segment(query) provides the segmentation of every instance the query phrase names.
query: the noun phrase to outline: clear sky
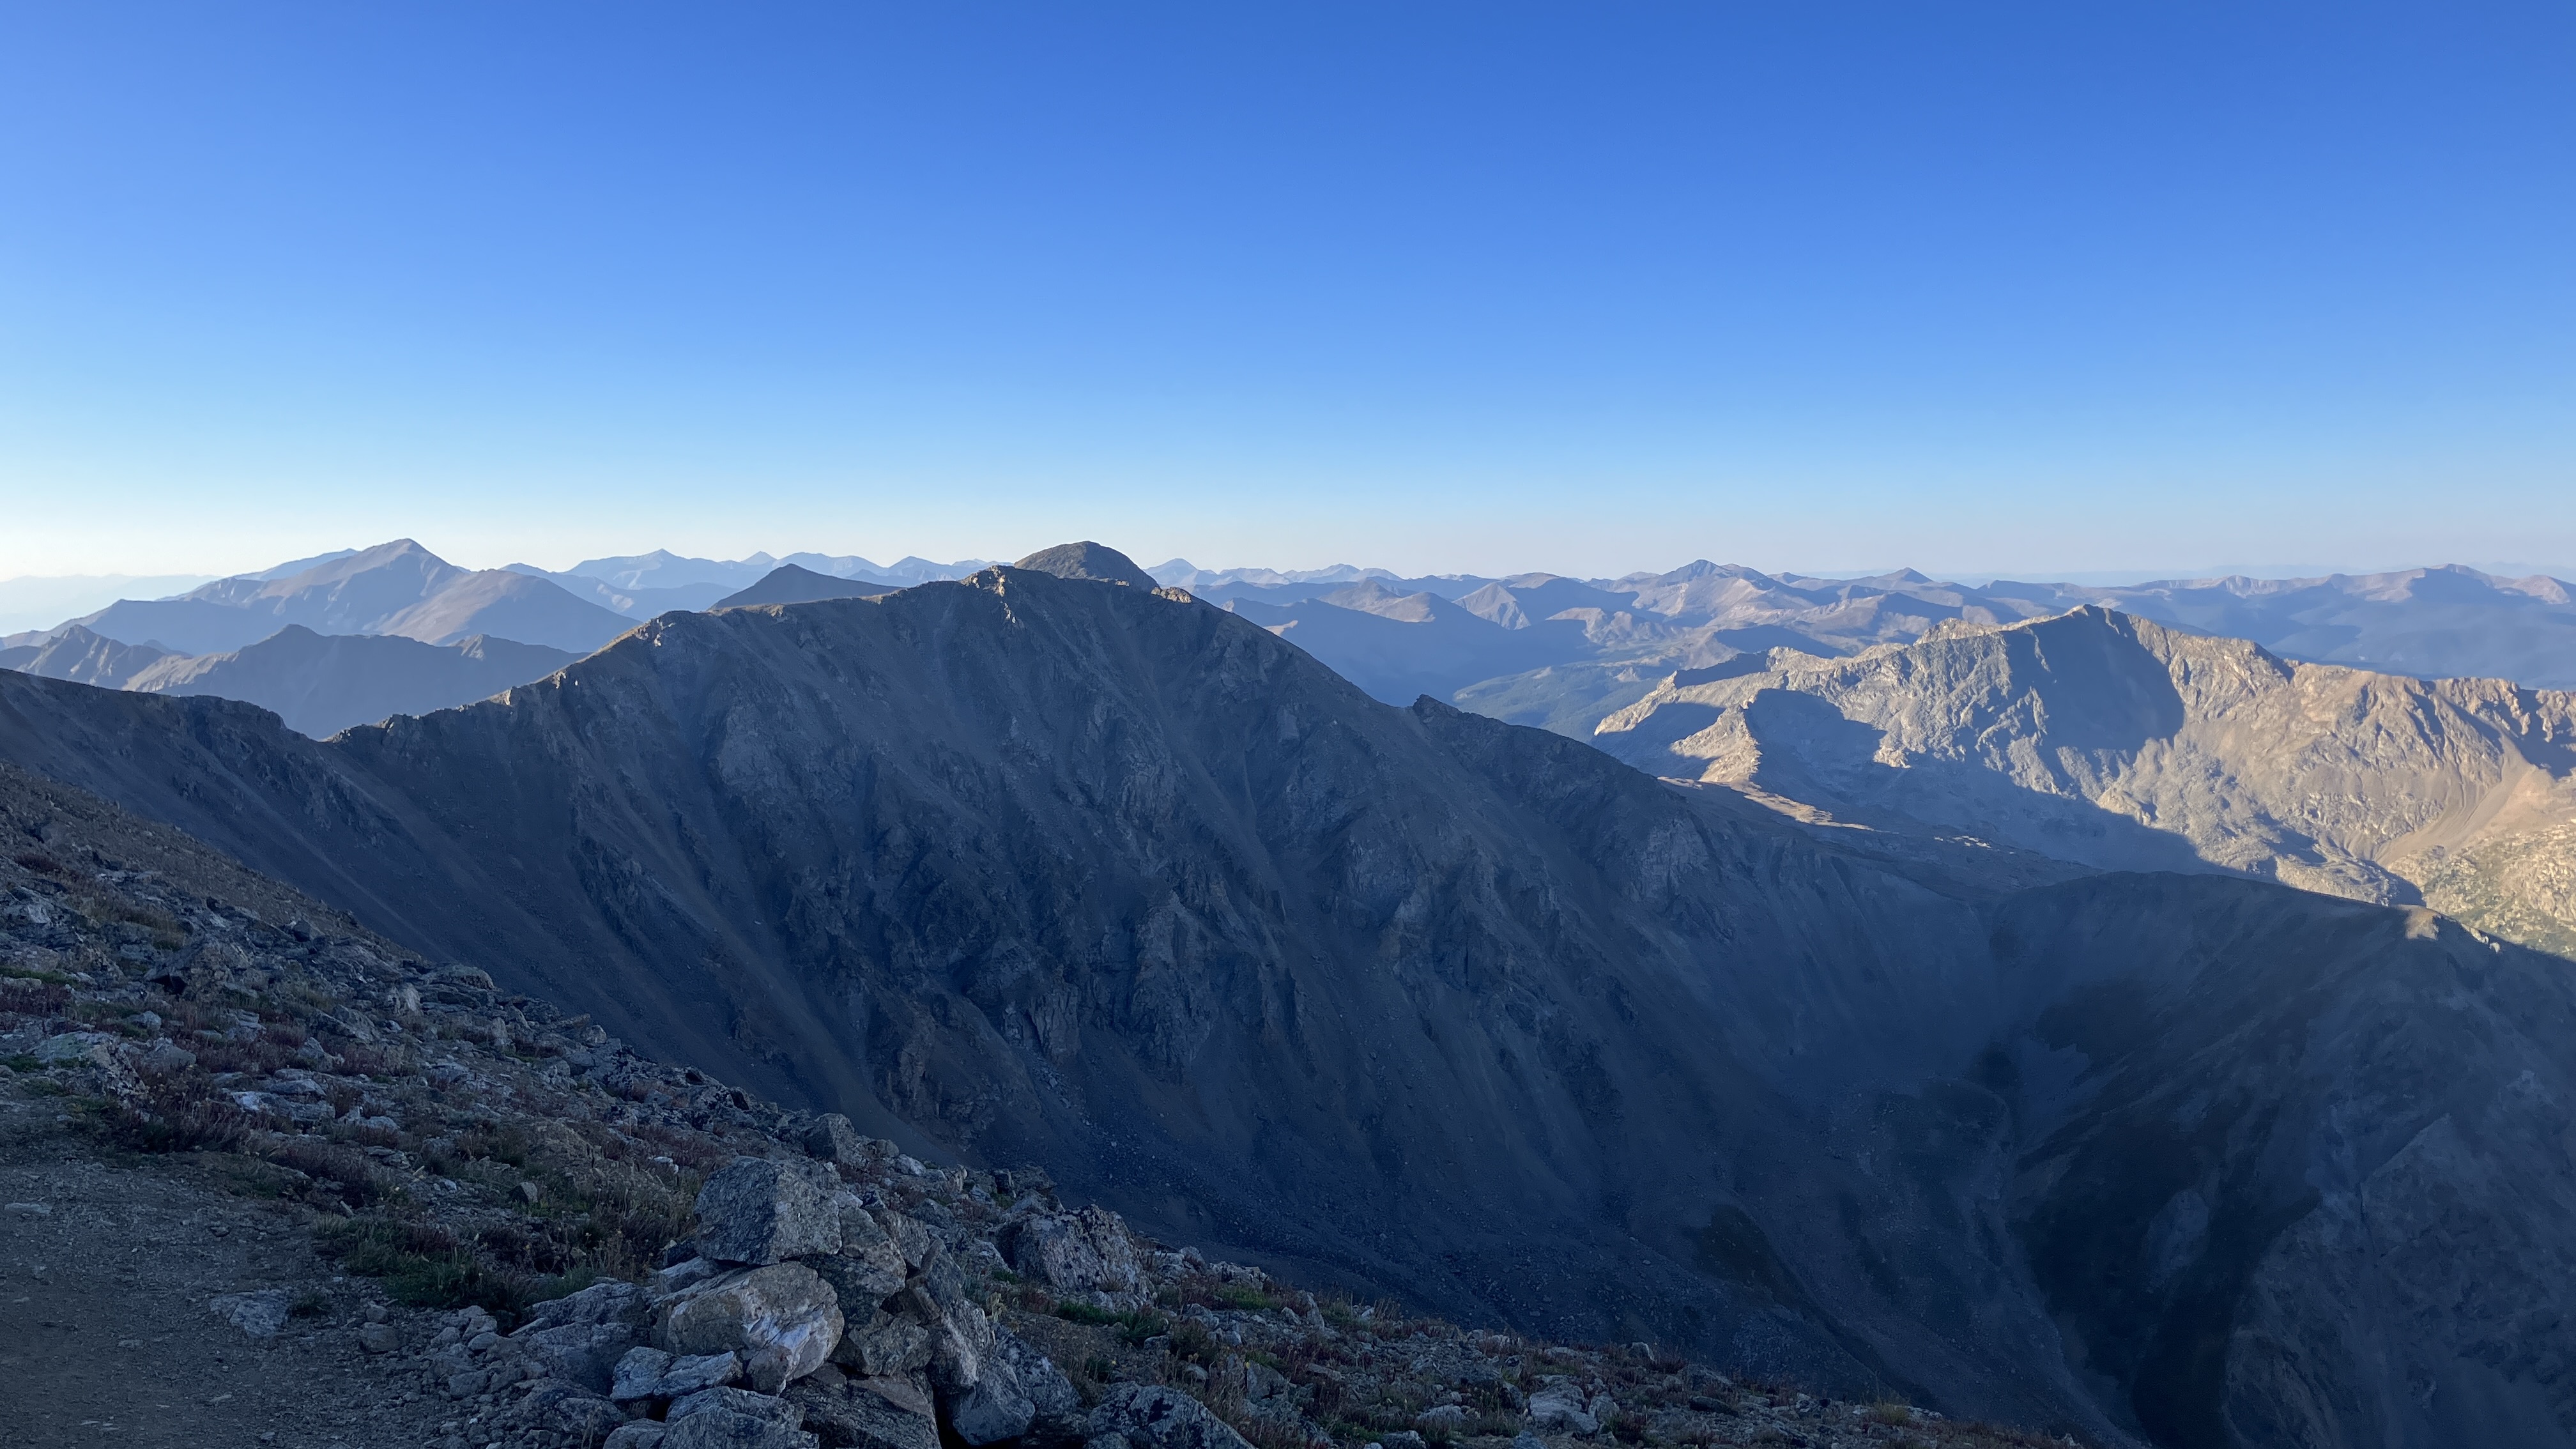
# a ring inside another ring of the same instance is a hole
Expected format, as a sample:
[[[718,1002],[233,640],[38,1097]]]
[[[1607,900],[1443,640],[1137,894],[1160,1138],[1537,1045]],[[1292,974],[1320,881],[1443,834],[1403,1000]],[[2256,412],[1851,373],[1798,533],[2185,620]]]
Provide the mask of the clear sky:
[[[2565,4],[1818,3],[772,4],[53,4],[0,2],[0,573],[219,572],[404,534],[476,566],[651,549],[999,556],[1086,535],[1154,561],[1609,573],[1709,558],[1815,571],[1893,566],[2031,574],[2263,561],[2576,560],[2576,8]]]

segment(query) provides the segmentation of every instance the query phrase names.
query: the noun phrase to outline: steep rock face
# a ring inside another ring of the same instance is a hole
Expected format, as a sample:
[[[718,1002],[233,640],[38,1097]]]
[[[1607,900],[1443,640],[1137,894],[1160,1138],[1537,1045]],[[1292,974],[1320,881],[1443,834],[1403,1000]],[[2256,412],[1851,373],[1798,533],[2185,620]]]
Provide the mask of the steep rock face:
[[[2158,1444],[2559,1444],[2576,1428],[2576,1385],[2565,1378],[2566,1318],[2576,1311],[2576,1164],[2568,1150],[2565,1105],[2576,1092],[2576,994],[2559,959],[2482,939],[2429,913],[2326,904],[2286,913],[2271,892],[2222,878],[2097,878],[2019,895],[1994,912],[2000,965],[2037,989],[2015,1059],[1989,1075],[2026,1121],[2014,1213],[2035,1276],[2084,1368],[2117,1384],[2135,1424]]]
[[[1747,787],[1866,824],[1919,833],[1962,833],[2107,868],[2226,869],[2362,900],[2435,904],[2512,938],[2564,952],[2576,949],[2563,857],[2552,846],[2576,819],[2576,696],[2475,679],[2428,681],[2283,660],[2248,642],[2188,635],[2102,609],[2083,608],[2057,618],[2002,628],[1953,628],[1920,643],[1830,661],[1781,651],[1678,674],[1601,725],[1595,741],[1643,770]]]
[[[1443,1301],[1477,1296],[1527,1312],[1577,1312],[1577,1272],[1522,1266],[1522,1225],[1543,1220],[1592,1242],[1607,1198],[1688,1253],[1719,1180],[1708,1137],[1758,1125],[1855,1061],[1921,1071],[1976,1030],[1956,996],[1977,955],[1967,913],[1896,877],[1817,866],[1794,839],[1735,829],[1580,747],[1439,709],[1384,710],[1290,650],[1210,608],[1004,570],[968,586],[661,623],[560,680],[513,693],[507,703],[346,736],[345,757],[489,858],[497,895],[544,919],[563,986],[652,1003],[808,1097],[982,1151],[1064,1163],[1065,1180],[1186,1201],[1222,1234],[1335,1263]]]
[[[889,596],[666,618],[560,675],[485,704],[299,744],[238,707],[69,692],[0,694],[0,736],[25,763],[176,822],[417,942],[593,1010],[622,1034],[894,1134],[1000,1158],[1033,1158],[1149,1221],[1475,1313],[1712,1344],[1841,1376],[1958,1382],[2025,1417],[2068,1412],[2074,1386],[2024,1366],[2051,1353],[2048,1326],[2005,1284],[1983,1288],[1994,1341],[1956,1347],[1892,1322],[1859,1333],[1784,1276],[1763,1226],[1783,1185],[1844,1174],[1796,1125],[1856,1080],[1920,1078],[1973,1051],[1992,1009],[1974,912],[1897,875],[1820,851],[1748,810],[1711,809],[1570,742],[1429,705],[1390,710],[1244,621],[1187,600],[1011,569]],[[1734,1249],[1712,1258],[1703,1241],[1715,1213]]]
[[[2407,928],[2412,917],[2242,881],[2105,875],[2023,893],[1974,883],[1953,857],[1836,850],[1724,791],[1671,789],[1571,742],[1438,707],[1385,708],[1256,627],[1187,598],[1007,568],[894,595],[663,618],[559,674],[486,703],[305,742],[253,709],[0,676],[0,754],[192,831],[417,945],[593,1013],[621,1036],[902,1140],[1046,1167],[1153,1228],[1481,1317],[1699,1346],[1739,1364],[1801,1368],[1845,1392],[1923,1383],[1950,1406],[2102,1432],[2142,1424],[2166,1443],[2300,1444],[2305,1420],[2258,1424],[2243,1409],[2292,1379],[2338,1393],[2396,1353],[2462,1386],[2492,1335],[2447,1329],[2376,1286],[2312,1288],[2303,1263],[2360,1264],[2307,1163],[2331,1160],[2420,1220],[2500,1221],[2481,1275],[2558,1272],[2557,1164],[2498,1112],[2520,1053],[2545,1097],[2570,1062],[2564,963]],[[2337,1149],[2372,1112],[2402,1126],[2397,1069],[2459,1095],[2452,1138]],[[2212,1320],[2268,1335],[2215,1361],[2155,1346]],[[2140,1181],[2124,1148],[2179,1133],[2192,1154]],[[2434,1146],[2474,1193],[2445,1207],[2419,1163]],[[2516,1419],[2520,1443],[2567,1443],[2565,1416]],[[2530,1320],[2526,1345],[2563,1354],[2566,1322]],[[2539,1357],[2493,1369],[2508,1384],[2539,1383]],[[2225,1110],[2182,1094],[2196,1072]]]

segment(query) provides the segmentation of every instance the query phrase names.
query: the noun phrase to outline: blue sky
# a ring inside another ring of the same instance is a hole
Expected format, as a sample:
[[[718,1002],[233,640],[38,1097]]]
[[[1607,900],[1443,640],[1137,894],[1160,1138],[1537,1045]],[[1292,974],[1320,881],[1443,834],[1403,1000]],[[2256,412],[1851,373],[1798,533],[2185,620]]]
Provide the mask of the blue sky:
[[[2565,4],[1525,5],[122,5],[0,5],[0,573],[217,572],[406,533],[471,565],[668,548],[996,556],[1087,535],[1154,561],[1609,573],[1709,557],[1812,572],[1893,565],[2018,574],[2209,565],[2576,559],[2576,12]]]

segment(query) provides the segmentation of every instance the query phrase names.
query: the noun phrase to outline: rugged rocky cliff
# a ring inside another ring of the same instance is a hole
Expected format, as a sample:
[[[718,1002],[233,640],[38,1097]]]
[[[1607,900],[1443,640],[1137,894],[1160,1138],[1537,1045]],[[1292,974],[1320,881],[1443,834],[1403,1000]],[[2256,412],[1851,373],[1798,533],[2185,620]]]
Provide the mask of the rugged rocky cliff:
[[[1747,788],[1851,823],[1914,834],[1967,835],[2101,867],[2233,871],[2357,899],[2435,906],[2511,940],[2576,954],[2576,695],[2481,679],[2424,680],[2285,660],[2245,641],[2188,634],[2090,606],[2048,620],[1998,627],[1951,624],[1926,641],[1830,660],[1784,651],[1675,675],[1600,726],[1595,743],[1643,770]]]
[[[1005,568],[887,596],[663,618],[549,680],[488,703],[309,743],[248,709],[0,677],[0,753],[210,839],[416,947],[591,1013],[626,1039],[905,1144],[986,1163],[1034,1161],[1158,1235],[1489,1322],[1677,1344],[1834,1390],[1915,1384],[1950,1408],[2178,1444],[2331,1442],[2341,1404],[2396,1351],[2429,1366],[2431,1395],[2370,1408],[2407,1443],[2446,1424],[2486,1320],[2442,1310],[2431,1282],[2392,1288],[2367,1254],[2331,1284],[2300,1278],[2295,1256],[2338,1208],[2313,1162],[2440,1219],[2430,1181],[2389,1168],[2416,1138],[2355,1137],[2339,1108],[2409,1074],[2441,1095],[2482,1211],[2523,1226],[2495,1239],[2499,1270],[2552,1272],[2563,1234],[2525,1206],[2564,1195],[2566,1164],[2506,1132],[2517,1091],[2552,1092],[2570,1057],[2564,964],[2408,917],[2252,882],[2109,875],[2025,890],[2036,872],[1968,867],[1972,853],[1842,850],[1726,792],[1675,790],[1569,741],[1423,704],[1386,708],[1246,622],[1182,596]],[[2142,1176],[2088,1166],[2154,1128],[2185,1141],[2177,1164]],[[2239,1406],[2294,1378],[2321,1405],[2253,1424]],[[2539,1358],[2493,1367],[2511,1385],[2543,1384]],[[2236,1347],[2236,1324],[2267,1325],[2275,1355]],[[2522,1442],[2565,1442],[2554,1408]],[[2360,1012],[2385,1029],[2317,1033]],[[2212,1096],[2174,1099],[2196,1070]]]

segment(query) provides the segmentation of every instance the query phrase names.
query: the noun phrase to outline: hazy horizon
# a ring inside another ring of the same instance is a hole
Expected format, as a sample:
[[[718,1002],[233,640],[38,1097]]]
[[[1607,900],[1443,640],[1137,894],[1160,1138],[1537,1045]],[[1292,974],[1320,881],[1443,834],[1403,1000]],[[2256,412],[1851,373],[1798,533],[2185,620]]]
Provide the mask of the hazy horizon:
[[[0,576],[219,571],[410,532],[464,564],[654,549],[730,558],[781,542],[949,558],[1101,536],[1142,557],[1607,575],[1694,555],[1852,574],[1898,561],[1964,575],[2154,573],[2225,559],[2576,559],[2575,173],[2574,11],[2432,7],[1577,8],[1441,5],[1251,9],[782,6],[755,14],[659,6],[215,11],[159,3],[21,9],[0,32]]]

